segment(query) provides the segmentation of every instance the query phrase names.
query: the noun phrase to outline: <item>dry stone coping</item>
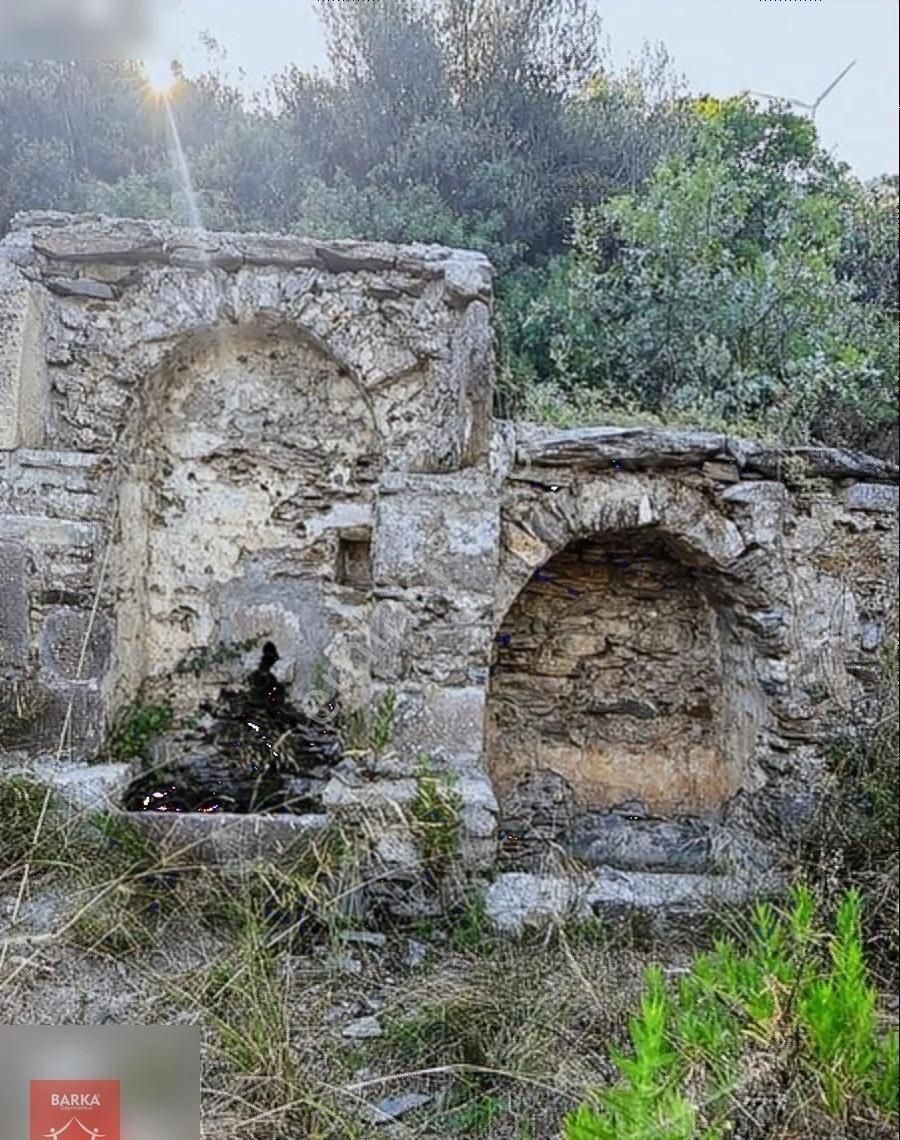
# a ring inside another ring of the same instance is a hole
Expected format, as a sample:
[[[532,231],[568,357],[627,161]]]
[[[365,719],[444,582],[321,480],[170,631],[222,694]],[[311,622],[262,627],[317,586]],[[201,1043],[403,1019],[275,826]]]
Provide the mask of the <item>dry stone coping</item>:
[[[790,478],[792,464],[802,463],[806,476],[838,479],[851,478],[867,480],[876,483],[900,483],[900,470],[896,465],[869,455],[840,448],[805,445],[778,447],[706,431],[681,431],[649,427],[594,427],[559,430],[532,424],[516,424],[516,461],[526,467],[565,467],[590,471],[617,468],[624,470],[645,470],[697,466],[715,461],[734,464],[739,471],[776,479]]]
[[[196,270],[211,269],[234,271],[244,266],[292,269],[317,269],[334,274],[350,272],[384,273],[394,271],[427,279],[444,278],[450,303],[463,305],[476,298],[490,300],[492,271],[489,260],[480,252],[418,243],[398,244],[350,239],[323,240],[291,235],[219,232],[178,227],[164,221],[107,217],[95,214],[72,214],[50,211],[23,211],[10,221],[11,237],[2,244],[20,265],[29,258],[22,244],[30,233],[32,254],[47,285],[59,294],[111,300],[116,292],[106,283],[76,276],[81,266],[156,264]],[[72,277],[66,276],[66,266],[72,267]]]
[[[421,1093],[410,1093],[401,1095],[384,1098],[370,1109],[370,1118],[374,1124],[384,1124],[389,1123],[429,1102],[432,1098],[429,1094]]]

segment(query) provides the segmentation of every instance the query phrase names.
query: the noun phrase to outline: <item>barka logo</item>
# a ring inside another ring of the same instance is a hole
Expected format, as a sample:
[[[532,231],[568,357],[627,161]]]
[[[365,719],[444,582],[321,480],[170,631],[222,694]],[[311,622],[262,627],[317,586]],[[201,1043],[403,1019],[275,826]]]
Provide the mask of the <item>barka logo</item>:
[[[120,1140],[120,1084],[115,1080],[77,1081],[43,1080],[31,1080],[30,1085],[30,1127],[29,1140],[116,1140]]]

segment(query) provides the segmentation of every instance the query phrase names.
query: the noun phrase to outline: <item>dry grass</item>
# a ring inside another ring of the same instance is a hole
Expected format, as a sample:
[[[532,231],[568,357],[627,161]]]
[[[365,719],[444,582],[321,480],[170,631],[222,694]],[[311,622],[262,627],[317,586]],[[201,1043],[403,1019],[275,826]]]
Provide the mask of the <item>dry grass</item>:
[[[648,964],[660,962],[675,981],[687,967],[694,945],[658,942],[640,924],[555,929],[514,944],[491,935],[477,902],[460,908],[451,920],[384,926],[384,945],[355,942],[347,934],[365,923],[350,908],[370,839],[361,832],[333,832],[286,865],[259,864],[238,875],[197,866],[189,849],[163,855],[125,820],[90,813],[64,819],[44,810],[46,789],[22,780],[2,790],[8,809],[0,820],[0,1018],[8,1022],[197,1023],[204,1027],[204,1119],[210,1135],[267,1140],[356,1140],[372,1136],[372,1114],[381,1099],[415,1092],[430,1098],[383,1131],[402,1140],[557,1140],[562,1118],[593,1090],[617,1079],[610,1051],[627,1043],[628,1020],[638,1005]],[[883,1123],[873,1119],[830,1120],[822,1114],[790,1039],[774,1028],[768,1041],[754,1043],[729,1094],[734,1136],[749,1140],[799,1140],[813,1135],[835,1140],[885,1136]],[[364,1016],[377,1016],[382,1036],[355,1041],[342,1035],[349,1023]],[[424,962],[414,968],[407,960],[410,939],[426,947]],[[24,864],[31,867],[24,896],[15,904]],[[42,820],[40,843],[31,843],[37,820]],[[691,942],[707,939],[692,929]]]
[[[46,790],[28,780],[15,782],[15,800],[0,825],[0,1018],[10,1022],[200,1023],[204,1028],[204,1114],[211,1135],[349,1140],[371,1135],[373,1111],[381,1099],[415,1091],[431,1099],[391,1126],[397,1136],[412,1138],[466,1136],[505,1140],[556,1136],[561,1116],[594,1085],[610,1077],[609,1044],[622,1040],[625,1020],[653,951],[614,946],[596,929],[558,933],[541,943],[509,944],[488,934],[480,907],[472,906],[448,927],[432,924],[388,929],[383,947],[348,941],[346,932],[361,921],[348,915],[346,901],[358,874],[357,850],[347,835],[338,835],[287,866],[258,865],[242,875],[229,875],[196,865],[189,850],[163,855],[126,821],[92,812],[64,819],[43,810]],[[347,1039],[341,1032],[350,1021],[377,1015],[384,1035],[370,1040]],[[406,963],[410,939],[427,948],[420,967]],[[24,895],[15,905],[24,864],[30,868]],[[43,819],[39,844],[30,843],[38,819]]]

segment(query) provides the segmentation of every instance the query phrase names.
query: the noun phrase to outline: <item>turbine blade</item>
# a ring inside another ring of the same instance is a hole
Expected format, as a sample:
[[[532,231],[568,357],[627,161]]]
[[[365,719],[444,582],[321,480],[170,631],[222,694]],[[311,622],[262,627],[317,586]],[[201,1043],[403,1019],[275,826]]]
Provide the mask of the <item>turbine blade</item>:
[[[819,96],[812,106],[817,107],[824,99],[838,84],[847,74],[858,61],[854,59],[849,63]]]
[[[811,110],[813,105],[799,99],[786,96],[758,91],[751,91],[750,94],[765,98],[786,102],[792,105],[803,107]]]

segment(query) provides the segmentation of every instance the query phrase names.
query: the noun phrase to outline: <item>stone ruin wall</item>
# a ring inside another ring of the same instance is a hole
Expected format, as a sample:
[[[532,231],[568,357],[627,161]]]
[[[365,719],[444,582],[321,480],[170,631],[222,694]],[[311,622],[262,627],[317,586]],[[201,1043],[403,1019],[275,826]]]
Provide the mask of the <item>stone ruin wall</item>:
[[[897,510],[897,469],[882,461],[828,449],[774,448],[706,433],[604,428],[561,431],[493,420],[490,267],[480,254],[430,247],[318,241],[290,236],[199,234],[156,223],[32,213],[20,217],[0,248],[0,747],[7,757],[83,759],[97,753],[117,713],[136,696],[170,700],[183,712],[254,656],[200,672],[184,666],[229,645],[271,637],[292,699],[301,702],[326,669],[350,705],[370,708],[388,689],[398,694],[393,759],[363,790],[331,789],[328,810],[411,799],[413,762],[423,752],[455,774],[463,795],[464,847],[474,865],[543,866],[556,850],[602,870],[721,872],[729,858],[765,864],[775,846],[807,824],[825,779],[827,742],[872,700],[884,636]]]

